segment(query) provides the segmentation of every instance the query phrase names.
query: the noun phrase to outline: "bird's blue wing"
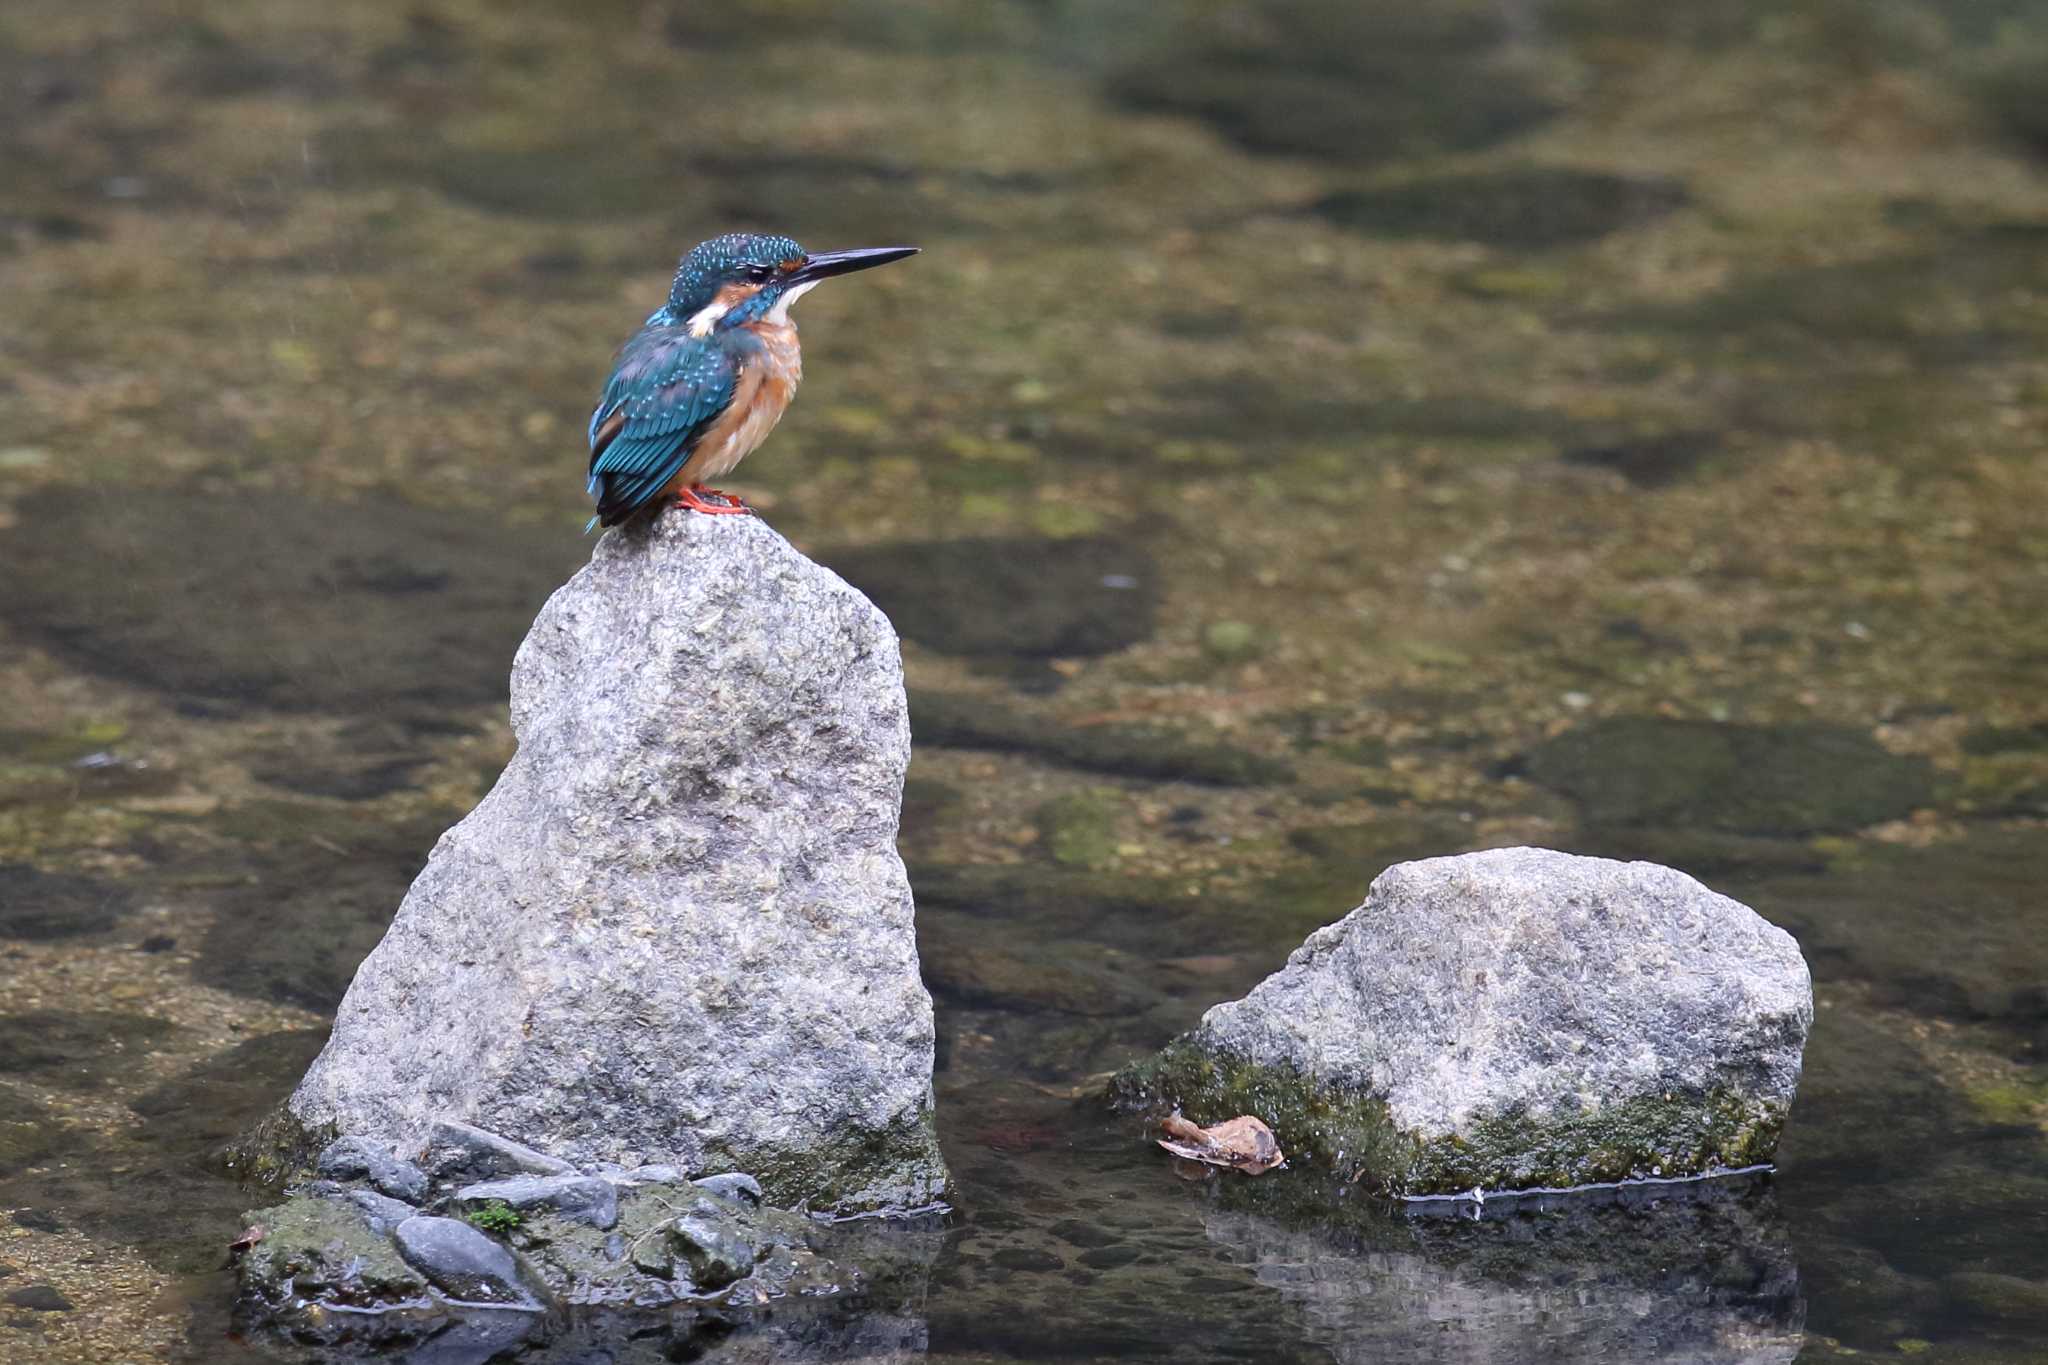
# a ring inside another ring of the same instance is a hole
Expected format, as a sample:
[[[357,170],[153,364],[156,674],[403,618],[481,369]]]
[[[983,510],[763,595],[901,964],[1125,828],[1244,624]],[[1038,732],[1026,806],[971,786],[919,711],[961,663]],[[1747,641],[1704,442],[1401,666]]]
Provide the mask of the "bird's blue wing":
[[[696,337],[680,326],[648,326],[626,344],[592,416],[589,431],[591,451],[589,490],[597,505],[597,518],[604,526],[617,524],[657,496],[685,463],[702,433],[731,404],[739,375],[739,359],[713,337]]]

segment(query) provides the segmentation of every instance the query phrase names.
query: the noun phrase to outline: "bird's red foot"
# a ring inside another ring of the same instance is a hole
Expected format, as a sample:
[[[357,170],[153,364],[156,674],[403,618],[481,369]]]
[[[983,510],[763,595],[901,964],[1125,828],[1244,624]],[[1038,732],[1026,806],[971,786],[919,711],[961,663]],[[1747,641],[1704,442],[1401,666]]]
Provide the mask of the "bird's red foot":
[[[751,511],[742,500],[733,495],[701,485],[695,485],[676,491],[673,505],[706,514],[721,515],[749,515]],[[723,499],[724,503],[711,503],[703,500],[704,493]]]

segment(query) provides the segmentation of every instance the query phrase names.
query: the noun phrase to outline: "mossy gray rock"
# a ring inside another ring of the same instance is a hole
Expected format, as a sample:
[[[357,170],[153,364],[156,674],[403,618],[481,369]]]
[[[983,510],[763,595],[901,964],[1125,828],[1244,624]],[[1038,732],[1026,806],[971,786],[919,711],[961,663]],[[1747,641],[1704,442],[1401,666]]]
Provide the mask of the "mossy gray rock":
[[[687,1172],[745,1168],[779,1201],[847,1211],[924,1206],[946,1182],[932,1123],[933,1010],[919,973],[909,885],[894,844],[909,742],[899,651],[889,623],[872,604],[754,518],[669,517],[601,539],[590,563],[548,601],[513,663],[511,710],[518,751],[485,801],[443,837],[341,1005],[330,1042],[289,1102],[299,1122],[392,1142],[402,1155],[419,1155],[440,1120],[464,1120],[576,1165],[670,1163]]]
[[[1812,1007],[1809,974],[1795,942],[1748,909],[1671,869],[1519,847],[1399,864],[1379,876],[1360,909],[1311,935],[1282,968],[1243,999],[1211,1008],[1197,1028],[1117,1081],[1125,1103],[1180,1106],[1199,1123],[1252,1113],[1271,1124],[1295,1164],[1317,1164],[1398,1195],[1529,1188],[1706,1173],[1770,1161],[1795,1091]]]
[[[752,1311],[777,1303],[776,1316],[853,1292],[888,1296],[924,1280],[938,1241],[928,1224],[866,1219],[839,1226],[759,1203],[753,1177],[731,1172],[696,1183],[643,1178],[657,1168],[521,1178],[501,1183],[603,1185],[616,1196],[616,1218],[599,1226],[579,1208],[529,1200],[524,1216],[484,1227],[452,1214],[476,1202],[474,1188],[440,1193],[419,1210],[368,1190],[319,1179],[300,1186],[285,1203],[243,1215],[248,1231],[236,1257],[243,1320],[257,1329],[351,1356],[431,1341],[439,1348],[489,1342],[467,1360],[521,1344],[548,1359],[589,1359],[577,1346],[662,1336],[670,1347],[701,1346],[700,1337],[752,1322],[760,1348],[770,1353],[778,1333],[753,1319]]]
[[[386,1230],[373,1230],[368,1216],[351,1202],[302,1195],[282,1205],[245,1214],[245,1224],[262,1230],[262,1239],[241,1256],[237,1265],[244,1293],[277,1310],[296,1301],[311,1301],[330,1306],[378,1308],[426,1302],[428,1280],[399,1254]]]

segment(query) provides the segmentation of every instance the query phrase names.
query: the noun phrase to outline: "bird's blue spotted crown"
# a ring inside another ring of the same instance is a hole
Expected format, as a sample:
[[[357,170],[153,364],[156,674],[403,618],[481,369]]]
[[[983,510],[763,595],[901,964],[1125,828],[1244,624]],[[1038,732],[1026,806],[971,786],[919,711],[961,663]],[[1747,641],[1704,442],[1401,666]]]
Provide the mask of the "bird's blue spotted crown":
[[[806,260],[808,255],[796,241],[783,235],[734,233],[718,236],[701,243],[682,258],[672,284],[667,307],[679,316],[687,317],[712,302],[721,284],[745,277],[749,269],[767,272],[787,269]]]

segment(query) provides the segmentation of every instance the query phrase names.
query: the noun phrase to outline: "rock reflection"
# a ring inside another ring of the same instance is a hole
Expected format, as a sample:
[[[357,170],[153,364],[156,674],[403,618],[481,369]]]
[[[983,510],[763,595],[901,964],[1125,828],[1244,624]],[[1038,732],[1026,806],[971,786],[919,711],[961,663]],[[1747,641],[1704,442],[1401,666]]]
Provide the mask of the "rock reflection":
[[[1230,1192],[1206,1220],[1206,1234],[1224,1253],[1301,1311],[1304,1331],[1342,1362],[1435,1362],[1622,1361],[1730,1365],[1793,1361],[1801,1347],[1804,1311],[1793,1253],[1767,1183],[1746,1181],[1627,1189],[1541,1201],[1489,1201],[1484,1211],[1450,1202],[1410,1206],[1415,1212],[1350,1214],[1340,1228],[1254,1208],[1258,1193]]]
[[[664,1311],[608,1308],[559,1309],[552,1312],[468,1311],[452,1319],[445,1313],[332,1313],[307,1317],[292,1335],[311,1350],[296,1353],[281,1337],[265,1340],[283,1359],[380,1361],[388,1365],[484,1365],[488,1362],[516,1362],[520,1365],[659,1365],[683,1359],[711,1365],[830,1361],[845,1365],[905,1365],[926,1357],[929,1333],[924,1306],[931,1266],[944,1236],[939,1219],[860,1220],[820,1225],[813,1243],[845,1264],[861,1266],[861,1282],[852,1294],[827,1298],[789,1297],[751,1308],[710,1299],[672,1305]]]

